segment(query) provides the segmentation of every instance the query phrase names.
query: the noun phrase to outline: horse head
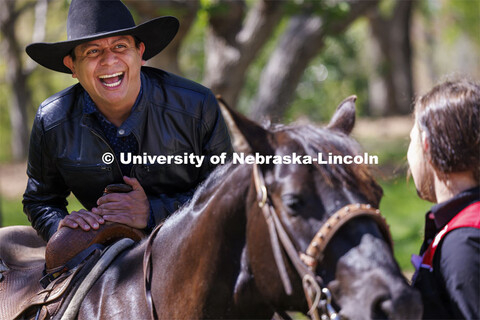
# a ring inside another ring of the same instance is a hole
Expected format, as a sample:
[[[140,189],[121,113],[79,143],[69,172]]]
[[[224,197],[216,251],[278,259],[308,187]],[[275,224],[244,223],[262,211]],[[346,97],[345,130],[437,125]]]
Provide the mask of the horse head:
[[[310,314],[313,318],[325,315],[331,318],[369,319],[373,318],[400,319],[420,318],[422,310],[419,294],[408,285],[393,257],[392,244],[388,227],[377,209],[382,195],[382,190],[373,177],[367,164],[325,163],[329,156],[353,156],[361,154],[359,146],[349,135],[355,123],[355,97],[350,97],[341,102],[327,127],[319,128],[309,124],[305,125],[272,126],[267,129],[228,108],[221,107],[237,146],[241,145],[242,151],[256,156],[247,201],[246,251],[242,256],[243,274],[237,284],[237,292],[246,291],[247,283],[254,287],[262,297],[277,313],[285,315],[282,311],[295,310]]]

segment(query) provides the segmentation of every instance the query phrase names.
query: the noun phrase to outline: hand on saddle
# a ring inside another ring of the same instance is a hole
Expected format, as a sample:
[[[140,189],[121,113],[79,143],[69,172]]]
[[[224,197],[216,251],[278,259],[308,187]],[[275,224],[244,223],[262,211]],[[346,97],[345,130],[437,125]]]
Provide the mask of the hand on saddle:
[[[63,219],[60,222],[57,230],[63,227],[68,227],[74,229],[78,227],[82,228],[83,230],[88,231],[92,228],[96,230],[100,227],[100,224],[104,224],[105,222],[104,218],[101,216],[93,213],[84,209],[79,210],[81,211],[73,211]]]
[[[126,193],[113,193],[107,194],[98,199],[97,202],[98,207],[92,209],[93,214],[103,217],[104,221],[109,221],[121,223],[137,229],[144,229],[147,225],[150,207],[147,197],[144,190],[136,178],[124,177],[124,181],[134,189],[130,192]]]

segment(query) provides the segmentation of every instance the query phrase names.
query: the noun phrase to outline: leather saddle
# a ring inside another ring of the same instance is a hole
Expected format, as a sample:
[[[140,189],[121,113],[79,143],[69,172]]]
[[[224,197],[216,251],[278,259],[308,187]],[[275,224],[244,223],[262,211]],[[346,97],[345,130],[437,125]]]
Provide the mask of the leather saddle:
[[[44,256],[46,243],[37,235],[35,230],[29,226],[16,226],[0,228],[0,319],[28,319],[32,318],[45,319],[53,317],[66,308],[72,296],[84,279],[101,256],[100,251],[95,250],[86,261],[82,261],[79,265],[62,273],[43,288],[40,282],[44,275],[45,261]]]
[[[44,266],[44,257],[46,244],[43,239],[39,237],[34,229],[29,226],[14,226],[8,227],[0,228],[0,300],[0,319],[13,319],[15,315],[22,307],[22,302],[28,297],[34,296],[43,289],[39,282],[43,272]]]
[[[37,310],[34,306],[42,306],[42,316],[55,314],[60,307],[65,296],[69,291],[76,274],[88,272],[83,266],[82,260],[78,261],[81,266],[72,270],[63,269],[61,274],[44,288],[39,282],[44,276],[44,270],[60,270],[70,261],[91,246],[97,244],[107,246],[123,238],[130,238],[137,242],[146,236],[142,231],[117,223],[105,222],[99,229],[86,232],[81,229],[62,228],[53,235],[47,245],[31,226],[17,226],[0,228],[0,302],[0,319],[11,319],[30,314],[28,310]],[[122,184],[110,185],[105,188],[105,193],[122,192],[128,192],[132,190],[130,186]],[[91,256],[99,255],[98,251],[92,251]],[[90,259],[87,264],[96,262]]]
[[[145,233],[137,229],[118,223],[107,222],[104,224],[100,225],[99,229],[86,231],[80,228],[73,229],[69,228],[62,228],[55,233],[49,241],[46,247],[45,256],[45,260],[47,272],[58,269],[65,265],[86,249],[95,244],[101,244],[106,246],[111,244],[122,238],[130,238],[136,242],[138,242],[145,237]],[[115,193],[126,193],[132,191],[131,186],[124,184],[110,184],[105,189],[104,194]]]

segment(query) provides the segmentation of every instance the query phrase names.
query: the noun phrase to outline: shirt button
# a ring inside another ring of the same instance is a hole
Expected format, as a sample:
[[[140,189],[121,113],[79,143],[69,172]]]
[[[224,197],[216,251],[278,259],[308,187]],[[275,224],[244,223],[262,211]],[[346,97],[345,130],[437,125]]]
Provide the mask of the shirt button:
[[[123,129],[121,129],[117,132],[121,135],[123,135],[125,132],[125,130]]]

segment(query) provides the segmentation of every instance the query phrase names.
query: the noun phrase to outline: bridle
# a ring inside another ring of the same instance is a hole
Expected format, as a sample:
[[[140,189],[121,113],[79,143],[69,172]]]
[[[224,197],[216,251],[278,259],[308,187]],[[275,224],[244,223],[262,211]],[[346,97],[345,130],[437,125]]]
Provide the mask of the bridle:
[[[326,247],[339,229],[348,222],[357,217],[369,217],[375,221],[393,251],[393,243],[388,225],[378,209],[374,209],[370,204],[348,204],[330,216],[313,238],[305,252],[298,252],[284,228],[268,194],[263,175],[257,164],[253,164],[253,176],[257,197],[257,202],[267,223],[274,257],[287,296],[292,294],[292,285],[288,275],[282,253],[285,252],[302,280],[303,289],[309,308],[308,314],[315,320],[334,319],[341,319],[331,304],[331,294],[328,288],[324,286],[321,277],[315,274],[316,267],[323,260]]]
[[[339,315],[332,306],[332,297],[328,288],[324,286],[321,277],[315,274],[316,266],[323,261],[325,249],[338,230],[349,221],[357,217],[369,217],[377,223],[384,237],[389,243],[391,249],[393,250],[393,244],[389,228],[379,210],[373,208],[367,204],[349,204],[334,213],[322,226],[313,239],[305,252],[298,252],[282,224],[278,215],[268,195],[263,175],[257,164],[253,164],[253,176],[257,197],[257,202],[267,222],[271,243],[275,260],[287,296],[292,294],[292,286],[283,257],[283,251],[285,251],[301,279],[304,292],[309,308],[308,314],[315,320],[340,319]],[[143,264],[146,299],[152,320],[158,318],[151,294],[151,290],[153,270],[152,249],[154,240],[162,225],[158,225],[148,239],[144,255]]]

